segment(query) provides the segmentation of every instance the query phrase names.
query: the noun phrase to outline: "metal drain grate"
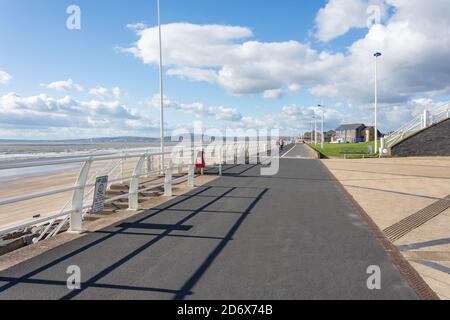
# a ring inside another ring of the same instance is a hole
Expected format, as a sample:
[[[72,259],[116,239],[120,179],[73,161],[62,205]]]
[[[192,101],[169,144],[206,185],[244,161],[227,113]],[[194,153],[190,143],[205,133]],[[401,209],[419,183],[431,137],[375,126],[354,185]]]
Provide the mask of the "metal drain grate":
[[[413,215],[388,228],[383,231],[387,237],[391,242],[397,241],[412,231],[418,228],[441,214],[449,208],[450,208],[450,195],[442,200],[436,202]]]

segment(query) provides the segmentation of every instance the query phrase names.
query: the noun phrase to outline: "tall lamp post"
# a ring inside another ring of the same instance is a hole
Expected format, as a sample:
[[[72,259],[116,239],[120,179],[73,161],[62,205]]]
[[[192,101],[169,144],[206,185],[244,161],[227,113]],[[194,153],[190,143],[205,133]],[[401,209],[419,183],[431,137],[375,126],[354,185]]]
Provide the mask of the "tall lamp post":
[[[378,151],[378,58],[382,56],[382,54],[378,52],[374,54],[375,60],[375,125],[374,129],[375,145],[375,152],[377,155]]]
[[[317,118],[314,110],[314,144],[317,145]]]
[[[321,130],[321,149],[325,148],[324,147],[324,141],[325,143],[324,138],[324,112],[323,107],[322,105],[318,105],[319,108],[322,112]]]
[[[160,162],[161,171],[164,172],[164,162],[165,144],[164,137],[165,139],[164,126],[164,103],[163,80],[163,62],[162,39],[161,25],[160,8],[160,0],[157,0],[157,15],[158,21],[159,43],[159,66],[160,88],[160,127],[161,149],[161,158]]]

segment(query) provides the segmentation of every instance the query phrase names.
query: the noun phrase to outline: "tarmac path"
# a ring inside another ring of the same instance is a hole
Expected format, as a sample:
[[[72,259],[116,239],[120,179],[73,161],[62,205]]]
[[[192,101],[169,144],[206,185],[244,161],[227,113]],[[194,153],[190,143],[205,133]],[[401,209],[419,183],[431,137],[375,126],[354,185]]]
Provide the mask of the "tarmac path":
[[[290,299],[418,299],[416,293],[398,270],[369,228],[318,160],[280,159],[280,172],[274,176],[260,176],[260,166],[244,165],[227,167],[222,177],[158,207],[98,232],[88,234],[81,238],[61,246],[10,269],[0,273],[0,299],[196,299],[267,300]],[[82,289],[71,291],[67,288],[68,266],[78,266],[81,271]],[[367,285],[369,266],[378,266],[381,270],[381,290],[369,290]],[[294,147],[293,155],[300,153],[301,148]]]

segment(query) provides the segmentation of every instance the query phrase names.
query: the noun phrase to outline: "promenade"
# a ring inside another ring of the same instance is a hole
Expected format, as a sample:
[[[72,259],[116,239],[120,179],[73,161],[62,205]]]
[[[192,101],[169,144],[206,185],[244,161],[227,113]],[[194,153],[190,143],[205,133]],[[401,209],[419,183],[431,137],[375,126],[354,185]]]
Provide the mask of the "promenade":
[[[226,299],[418,299],[417,291],[399,270],[370,226],[320,161],[291,158],[297,155],[292,149],[289,158],[280,158],[280,172],[275,176],[260,176],[260,166],[244,165],[226,167],[222,177],[153,209],[99,231],[86,235],[0,273],[0,299]],[[68,266],[80,266],[82,279],[82,289],[71,291],[66,286]],[[367,268],[376,265],[381,269],[382,290],[369,290],[367,286]]]

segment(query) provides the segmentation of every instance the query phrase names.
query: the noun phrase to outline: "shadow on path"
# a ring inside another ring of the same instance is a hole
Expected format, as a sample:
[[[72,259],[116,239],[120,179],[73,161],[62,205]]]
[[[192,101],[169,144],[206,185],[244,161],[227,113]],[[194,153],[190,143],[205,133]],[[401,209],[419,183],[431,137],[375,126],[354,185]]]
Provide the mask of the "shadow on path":
[[[134,236],[149,237],[149,241],[139,245],[135,249],[116,261],[112,261],[106,268],[95,271],[95,275],[83,282],[80,290],[70,291],[59,299],[63,300],[74,299],[89,288],[122,290],[127,291],[167,293],[174,295],[175,299],[182,299],[191,294],[191,290],[229,242],[233,240],[233,236],[259,201],[264,197],[268,189],[251,188],[258,191],[258,195],[254,197],[235,197],[230,194],[239,194],[240,190],[249,188],[205,186],[149,211],[145,212],[111,227],[87,235],[70,243],[68,247],[64,246],[59,247],[32,259],[40,266],[19,277],[22,269],[26,269],[27,262],[0,273],[0,295],[9,299],[27,299],[27,296],[8,296],[8,291],[20,284],[38,285],[43,286],[42,297],[54,287],[66,287],[67,283],[58,279],[36,279],[41,273],[50,271],[60,264],[81,255],[107,241],[112,241],[114,245],[120,247],[124,236]],[[196,239],[206,241],[220,241],[204,262],[199,261],[198,269],[190,276],[180,290],[98,283],[104,278],[157,243],[166,238],[177,238]],[[228,212],[213,211],[217,213],[233,214],[238,216],[237,220],[226,233],[225,237],[171,234],[175,232],[189,232],[196,225],[186,225],[195,217],[201,213],[213,213],[207,208],[220,201],[232,201],[237,198],[244,199],[252,199],[251,203],[245,210]],[[159,216],[163,216],[168,212],[179,212],[189,214],[174,224],[143,223],[148,219]],[[234,176],[247,172],[257,166],[244,166],[244,168],[237,166],[238,172],[230,174]],[[193,203],[199,203],[197,207],[186,210],[175,209],[188,202]],[[98,257],[92,256],[89,261],[93,261]],[[67,248],[73,248],[68,254]],[[56,258],[49,259],[50,256],[54,257],[56,252]],[[161,234],[153,231],[161,230]],[[205,203],[206,198],[211,199]]]

